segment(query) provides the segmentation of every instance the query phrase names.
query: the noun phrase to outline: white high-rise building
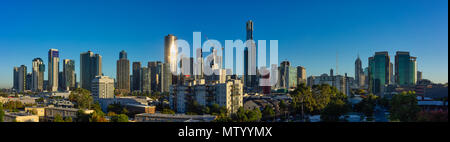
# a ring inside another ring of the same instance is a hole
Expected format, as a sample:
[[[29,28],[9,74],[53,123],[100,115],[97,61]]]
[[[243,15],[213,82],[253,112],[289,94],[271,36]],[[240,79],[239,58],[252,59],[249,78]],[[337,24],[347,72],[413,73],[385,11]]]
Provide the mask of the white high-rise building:
[[[114,98],[114,79],[111,78],[107,76],[96,76],[96,78],[92,80],[92,94],[94,98],[95,99],[110,98]]]
[[[215,85],[215,95],[216,93],[215,99],[215,103],[219,105],[219,106],[223,106],[227,109],[229,113],[236,113],[240,107],[244,106],[243,105],[243,85],[240,80],[228,80],[227,82]]]
[[[199,105],[204,106],[210,106],[213,104],[218,104],[219,106],[227,108],[228,113],[233,113],[237,112],[238,108],[243,106],[243,90],[244,86],[241,80],[228,80],[224,83],[209,83],[205,84],[205,80],[199,79],[200,80],[188,81],[183,84],[176,85],[170,86],[170,99],[169,99],[171,107],[179,113],[183,113],[188,111],[188,105],[189,101],[196,101]]]
[[[32,91],[37,92],[42,92],[44,88],[43,89],[44,76],[45,66],[43,60],[40,58],[35,58],[32,62],[32,84],[31,89],[32,87]]]
[[[48,84],[48,91],[51,92],[58,91],[58,83],[59,65],[59,53],[58,49],[50,49],[48,53]]]

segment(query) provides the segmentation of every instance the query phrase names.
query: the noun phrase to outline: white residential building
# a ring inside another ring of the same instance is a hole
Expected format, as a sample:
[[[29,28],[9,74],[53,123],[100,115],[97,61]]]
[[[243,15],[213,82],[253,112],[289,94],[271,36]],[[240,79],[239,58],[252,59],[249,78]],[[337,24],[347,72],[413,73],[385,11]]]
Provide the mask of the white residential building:
[[[94,98],[94,99],[105,98],[114,98],[114,79],[111,78],[106,76],[96,76],[96,78],[92,80],[92,94]]]

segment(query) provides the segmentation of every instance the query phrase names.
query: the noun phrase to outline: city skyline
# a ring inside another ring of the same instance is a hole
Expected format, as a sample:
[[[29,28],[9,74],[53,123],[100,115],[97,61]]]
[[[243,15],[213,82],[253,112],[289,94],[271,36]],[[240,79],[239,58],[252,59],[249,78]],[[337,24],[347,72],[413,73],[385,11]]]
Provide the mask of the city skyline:
[[[145,65],[151,61],[164,61],[164,36],[171,34],[188,41],[192,40],[192,31],[202,31],[202,43],[206,38],[219,40],[222,44],[226,39],[246,39],[245,22],[249,20],[254,21],[254,40],[279,40],[279,63],[287,59],[294,66],[304,66],[307,70],[307,76],[316,75],[327,73],[330,68],[336,69],[336,54],[339,60],[337,72],[342,75],[346,73],[350,76],[354,76],[354,63],[359,53],[363,68],[368,67],[368,60],[375,52],[388,51],[392,61],[397,51],[408,51],[413,56],[418,57],[417,63],[419,71],[423,72],[423,78],[439,83],[448,82],[448,15],[447,2],[435,1],[435,3],[421,3],[421,1],[414,1],[407,4],[399,2],[388,3],[384,2],[378,3],[374,6],[369,6],[370,2],[358,2],[364,7],[373,9],[366,10],[352,6],[346,6],[351,10],[342,10],[336,14],[319,13],[320,10],[309,9],[312,14],[300,14],[300,20],[286,21],[286,17],[277,15],[291,10],[283,10],[279,13],[271,15],[261,10],[253,12],[244,11],[242,15],[232,18],[228,21],[217,20],[212,24],[194,24],[189,22],[184,26],[173,24],[174,13],[168,13],[168,19],[162,18],[162,22],[156,22],[155,27],[143,27],[151,21],[146,20],[140,21],[138,17],[131,16],[131,21],[120,23],[114,23],[113,13],[94,11],[94,15],[104,15],[108,19],[94,20],[89,17],[75,17],[75,20],[84,19],[88,21],[77,23],[84,26],[70,25],[64,25],[71,21],[58,21],[50,20],[46,22],[37,20],[32,18],[45,17],[49,18],[59,15],[50,14],[51,9],[35,15],[25,13],[40,9],[35,7],[23,13],[16,13],[17,19],[10,18],[11,15],[0,14],[0,19],[5,19],[6,23],[0,24],[0,31],[7,31],[0,35],[0,47],[7,49],[10,52],[0,58],[4,60],[12,58],[16,60],[0,63],[4,67],[0,72],[0,77],[4,78],[0,83],[0,88],[12,87],[13,67],[23,65],[30,67],[34,58],[44,58],[44,64],[48,67],[47,51],[52,48],[58,49],[60,60],[69,59],[75,60],[76,81],[80,81],[80,53],[90,50],[101,55],[103,59],[103,73],[107,76],[115,78],[116,74],[116,62],[119,57],[118,53],[123,50],[127,51],[130,62],[141,62]],[[139,14],[145,18],[145,14],[138,12],[146,7],[128,3],[127,8],[133,7],[138,9],[130,12],[123,11],[121,18],[125,18],[129,14]],[[340,9],[327,4],[320,4],[299,2],[320,9],[329,8],[334,11]],[[292,26],[302,26],[302,19],[314,20],[314,15],[318,16],[316,21],[304,22],[307,27],[313,29],[302,31],[306,28],[293,29]],[[31,28],[37,25],[19,24],[29,20],[38,25],[33,31],[20,30],[20,28]],[[102,7],[108,10],[123,7],[111,1],[111,5]],[[375,14],[380,7],[386,8],[389,12]],[[352,10],[360,10],[370,18],[360,14],[351,14]],[[271,21],[270,19],[278,16],[283,17],[284,21]],[[289,5],[277,3],[272,7],[279,8]],[[140,31],[136,28],[131,28],[135,24],[149,34]],[[78,32],[67,28],[72,26],[82,30]],[[62,12],[70,15],[75,13],[69,9]],[[116,26],[127,25],[128,27],[118,30]],[[39,37],[46,29],[50,29],[49,33]],[[370,23],[377,21],[376,17],[383,18],[382,22]],[[348,21],[338,22],[336,16]],[[304,10],[293,10],[297,15]],[[112,23],[103,23],[105,27],[100,24],[101,20]],[[50,22],[56,22],[49,25],[39,25]],[[180,20],[184,21],[186,17],[179,16]],[[400,5],[407,5],[402,8],[394,7]],[[49,79],[46,72],[44,79]],[[9,13],[4,11],[0,9],[0,13]],[[58,10],[63,10],[58,7],[52,7]],[[224,9],[227,5],[218,7]],[[291,29],[293,31],[287,31],[282,29]],[[389,13],[391,17],[384,17]],[[203,16],[196,16],[195,20]],[[13,10],[6,8],[7,12]],[[404,19],[405,14],[410,14]],[[11,29],[5,28],[12,25]],[[254,11],[258,8],[250,8]],[[369,10],[375,10],[372,14]],[[209,18],[221,18],[210,16]],[[20,19],[28,17],[32,19]],[[264,14],[270,15],[266,18]],[[319,26],[312,26],[319,23]],[[386,3],[390,5],[382,6]],[[28,74],[32,71],[28,69]],[[62,68],[60,64],[60,72]]]

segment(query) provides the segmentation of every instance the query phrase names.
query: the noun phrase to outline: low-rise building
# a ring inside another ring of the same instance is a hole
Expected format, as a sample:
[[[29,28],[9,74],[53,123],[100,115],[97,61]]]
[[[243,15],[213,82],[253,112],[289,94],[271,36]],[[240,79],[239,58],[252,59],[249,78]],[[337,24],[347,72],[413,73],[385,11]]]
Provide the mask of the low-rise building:
[[[152,114],[155,113],[156,109],[156,107],[155,106],[151,106],[138,104],[126,104],[125,107],[129,112],[129,113],[134,114],[148,113]]]
[[[142,113],[144,114],[139,114],[135,115],[135,118],[136,122],[210,122],[216,119],[216,116],[212,115],[195,115],[175,114],[166,114],[156,113],[152,114],[148,113]]]
[[[314,85],[328,84],[329,85],[335,87],[341,92],[347,95],[349,95],[349,90],[350,90],[348,86],[348,80],[347,82],[348,77],[343,76],[339,75],[330,75],[332,74],[331,72],[329,76],[328,74],[323,74],[320,76],[312,76],[308,77],[308,86],[312,87]]]
[[[36,103],[35,100],[39,98],[35,97],[24,96],[22,97],[10,97],[6,98],[4,97],[0,97],[0,103],[4,103],[3,104],[10,101],[19,101],[24,104],[32,104]]]
[[[80,109],[73,108],[69,108],[51,107],[47,107],[49,108],[45,108],[45,120],[43,121],[53,121],[56,116],[59,115],[63,118],[70,117],[73,119],[75,119],[77,118],[77,114]],[[94,112],[94,110],[83,110],[85,114],[90,114]]]
[[[43,107],[25,107],[25,112],[33,114],[34,113],[40,117],[46,116],[45,115],[45,108]]]
[[[440,101],[428,100],[422,99],[418,99],[417,104],[423,111],[440,111],[438,110],[444,111],[448,111],[448,102]]]
[[[22,112],[16,112],[12,113],[5,113],[3,120],[3,122],[39,122],[39,117],[38,115],[34,115],[30,113]]]
[[[103,111],[107,112],[108,111],[107,109],[108,105],[113,104],[118,104],[125,105],[129,104],[144,105],[148,105],[148,102],[146,98],[141,98],[134,96],[125,96],[127,97],[123,97],[107,98],[101,98],[97,100],[99,102],[100,106],[101,107]]]

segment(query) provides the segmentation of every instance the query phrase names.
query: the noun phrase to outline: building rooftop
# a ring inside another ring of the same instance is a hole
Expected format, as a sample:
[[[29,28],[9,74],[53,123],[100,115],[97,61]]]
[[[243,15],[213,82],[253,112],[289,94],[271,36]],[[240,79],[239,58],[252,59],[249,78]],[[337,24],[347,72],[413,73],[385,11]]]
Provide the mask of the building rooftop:
[[[194,115],[178,114],[168,114],[156,113],[152,114],[148,113],[143,113],[141,114],[136,114],[136,116],[152,117],[167,118],[185,119],[198,119],[209,120],[211,121],[215,119],[217,117],[213,115]]]
[[[128,106],[141,107],[156,107],[154,106],[144,105],[140,104],[124,104]]]
[[[14,116],[33,116],[33,114],[24,112],[11,112],[9,113],[5,113],[5,115]]]
[[[448,102],[444,103],[443,101],[418,101],[418,105],[421,106],[425,105],[432,106],[444,106],[444,104],[448,104]]]

